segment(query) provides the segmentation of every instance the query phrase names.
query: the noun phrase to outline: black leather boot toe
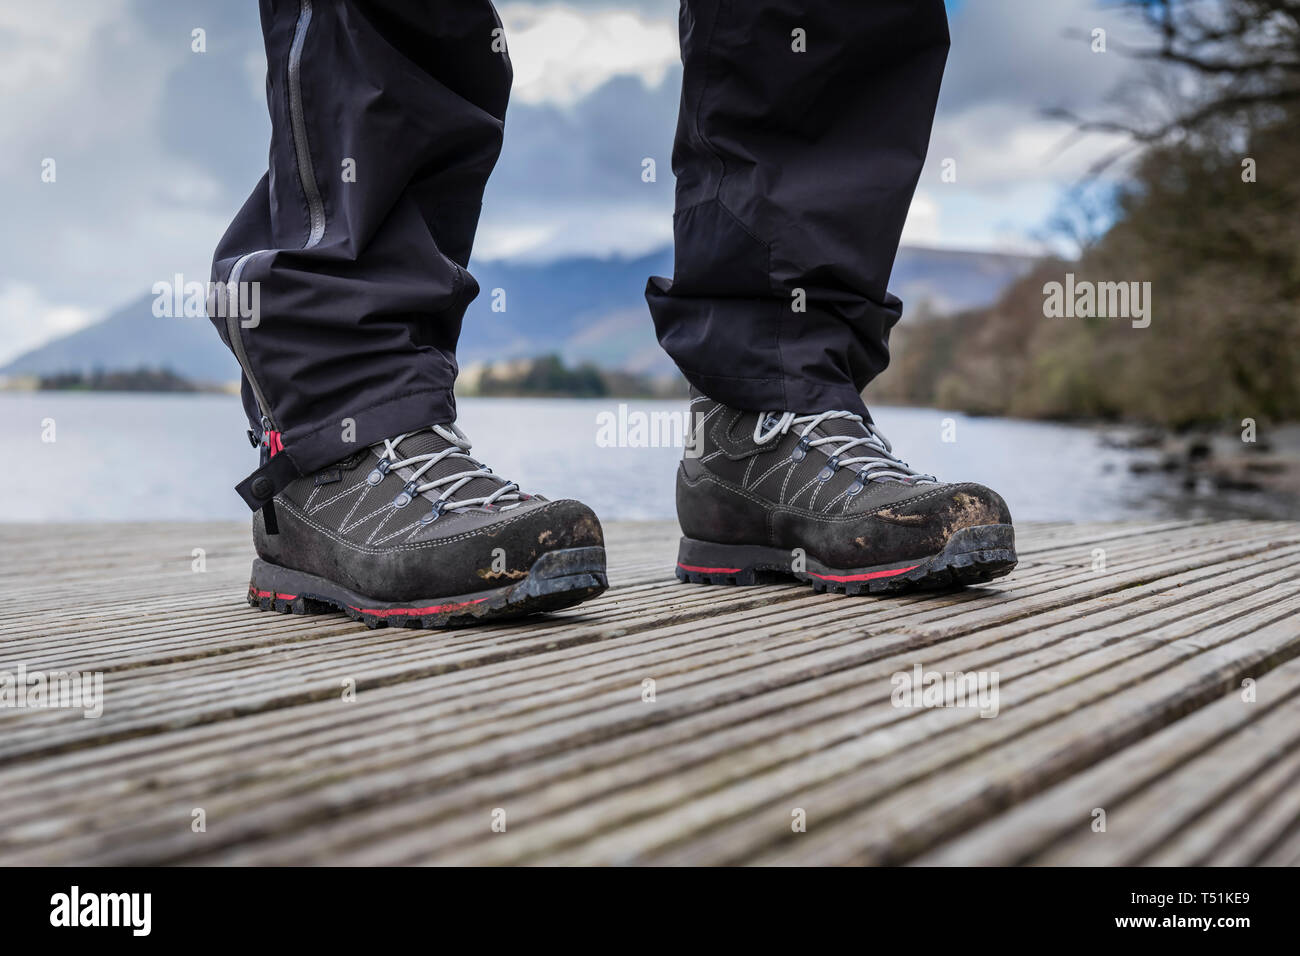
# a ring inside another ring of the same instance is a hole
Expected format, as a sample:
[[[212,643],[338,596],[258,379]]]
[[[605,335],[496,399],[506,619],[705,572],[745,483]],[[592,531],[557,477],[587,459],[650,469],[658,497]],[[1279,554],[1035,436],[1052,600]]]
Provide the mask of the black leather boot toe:
[[[274,529],[261,511],[254,518],[255,559],[248,594],[249,603],[262,609],[307,613],[339,610],[371,626],[439,627],[569,607],[602,593],[607,586],[603,533],[596,515],[581,502],[527,495],[468,455],[470,444],[455,426],[436,426],[372,446],[330,467],[294,481],[274,498]]]
[[[916,472],[894,456],[885,438],[860,416],[840,411],[801,415],[737,411],[693,392],[692,410],[696,433],[677,475],[677,509],[683,533],[676,570],[680,580],[694,583],[747,585],[794,578],[819,589],[855,594],[893,593],[914,588],[950,587],[983,582],[1008,574],[1017,562],[1010,512],[1001,497],[987,487],[970,483],[949,484]]]

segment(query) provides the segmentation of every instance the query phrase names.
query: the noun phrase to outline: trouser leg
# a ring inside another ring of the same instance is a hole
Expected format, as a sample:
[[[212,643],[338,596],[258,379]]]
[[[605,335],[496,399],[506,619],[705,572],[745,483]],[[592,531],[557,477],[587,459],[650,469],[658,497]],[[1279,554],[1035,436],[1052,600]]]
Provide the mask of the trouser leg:
[[[454,418],[455,349],[464,311],[479,289],[466,270],[486,182],[500,151],[512,69],[499,39],[500,22],[489,0],[261,0],[272,129],[269,169],[222,238],[214,257],[213,280],[239,283],[232,296],[258,306],[255,317],[228,307],[213,322],[242,362],[244,403],[252,422],[266,417],[284,448],[269,478],[278,486],[292,472],[312,471],[383,437]],[[251,505],[266,496],[240,489]]]
[[[683,0],[680,22],[684,78],[673,166],[677,177],[674,277],[650,279],[646,294],[660,342],[691,383],[715,400],[744,409],[813,412],[834,408],[865,412],[859,393],[888,363],[888,334],[901,315],[902,303],[886,289],[904,222],[925,157],[949,41],[943,0]]]

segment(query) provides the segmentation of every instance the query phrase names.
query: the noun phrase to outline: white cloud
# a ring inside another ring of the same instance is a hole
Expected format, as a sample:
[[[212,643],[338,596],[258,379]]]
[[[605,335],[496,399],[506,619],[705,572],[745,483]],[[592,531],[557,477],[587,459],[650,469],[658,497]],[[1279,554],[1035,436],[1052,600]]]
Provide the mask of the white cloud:
[[[989,102],[938,116],[918,195],[927,204],[918,210],[915,203],[904,234],[904,242],[1001,252],[1040,253],[1051,251],[1073,254],[1076,250],[1062,240],[1044,241],[1043,232],[1062,199],[1066,187],[1084,181],[1094,163],[1128,141],[1112,134],[1090,136],[1062,148],[1072,131],[1071,125],[1004,102]],[[1126,166],[1122,162],[1108,169],[1103,178],[1110,181],[1120,178]],[[955,181],[943,180],[944,161],[954,160]]]
[[[43,93],[53,87],[66,87],[76,84],[79,64],[84,61],[94,37],[104,25],[120,20],[124,14],[124,0],[43,0],[39,15],[27,4],[0,5],[0,36],[5,37],[5,55],[0,58],[0,94],[6,96],[22,94],[26,97]]]
[[[656,18],[621,9],[576,9],[565,4],[511,3],[500,8],[514,71],[513,99],[525,103],[571,106],[616,75],[638,76],[647,86],[655,87],[662,83],[668,70],[679,61],[676,20],[672,17]]]
[[[37,9],[23,5],[0,12],[0,34],[6,54],[0,58],[0,119],[5,131],[5,149],[0,152],[0,176],[25,176],[42,157],[60,158],[85,150],[104,149],[109,142],[128,141],[152,115],[164,76],[165,65],[136,55],[120,69],[120,56],[133,48],[134,39],[121,26],[130,19],[121,0],[53,0]],[[105,73],[112,69],[112,81],[105,84]]]
[[[90,310],[76,306],[50,302],[31,284],[9,280],[0,283],[0,366],[24,352],[54,337],[73,331],[89,324],[100,316]]]
[[[0,39],[5,49],[19,52],[0,66],[0,126],[6,130],[6,148],[0,152],[0,202],[10,218],[0,240],[0,321],[4,353],[10,357],[72,330],[147,291],[155,280],[181,271],[205,279],[214,239],[224,230],[229,213],[219,209],[220,186],[209,170],[171,149],[175,117],[161,108],[176,65],[203,62],[190,52],[188,29],[154,36],[134,22],[133,10],[120,0],[52,0],[16,15],[8,6],[0,14]],[[56,181],[42,182],[42,160],[55,160]]]
[[[937,245],[943,242],[943,234],[940,221],[940,205],[926,189],[918,189],[913,198],[903,230],[903,242],[918,245]]]
[[[0,334],[10,354],[107,312],[177,271],[205,279],[212,247],[265,164],[264,62],[254,4],[214,4],[209,0],[46,0],[0,5],[0,122],[5,141],[0,160]],[[672,186],[669,165],[679,59],[675,0],[566,0],[557,3],[510,0],[501,8],[517,76],[504,156],[491,184],[475,257],[545,259],[569,254],[636,255],[671,239]],[[953,45],[932,148],[904,234],[906,242],[991,249],[1029,245],[1062,193],[1110,143],[1095,137],[1058,156],[1052,151],[1068,127],[1043,118],[1042,107],[1062,105],[1093,116],[1127,68],[1119,54],[1096,55],[1064,34],[1102,24],[1118,39],[1125,30],[1120,15],[1097,0],[979,0],[953,17]],[[189,28],[206,22],[211,53],[198,57],[189,51]],[[659,182],[652,187],[639,179],[644,156],[659,158]],[[958,159],[958,183],[941,183],[939,163],[947,155]],[[40,162],[47,155],[58,161],[58,184],[40,182]]]
[[[248,50],[243,59],[242,65],[252,101],[259,104],[265,102],[266,98],[267,64],[265,52],[261,47]]]
[[[672,240],[671,212],[656,204],[613,201],[609,202],[567,203],[561,207],[535,202],[513,202],[507,214],[501,217],[485,216],[476,239],[475,256],[476,260],[511,259],[517,261],[543,262],[567,256],[638,256],[661,248]]]
[[[1083,177],[1093,163],[1127,140],[1122,137],[1111,135],[1092,135],[1062,151],[1061,146],[1073,129],[1069,124],[1005,103],[989,102],[937,117],[925,174],[938,181],[942,160],[950,158],[956,162],[957,186],[996,190],[1017,188],[1028,180],[1067,183]]]

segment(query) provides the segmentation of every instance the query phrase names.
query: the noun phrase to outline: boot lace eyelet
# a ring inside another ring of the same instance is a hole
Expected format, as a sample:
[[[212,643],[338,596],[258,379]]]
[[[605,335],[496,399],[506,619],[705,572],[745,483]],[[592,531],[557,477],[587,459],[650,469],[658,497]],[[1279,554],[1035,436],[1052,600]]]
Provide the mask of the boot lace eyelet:
[[[402,490],[393,501],[393,507],[398,509],[403,508],[410,504],[416,492],[416,482],[410,482],[404,486]]]
[[[376,486],[381,483],[388,472],[389,467],[389,463],[387,459],[380,459],[375,468],[367,475],[366,482],[372,486]]]
[[[421,517],[420,524],[427,525],[432,523],[436,520],[444,513],[444,500],[440,498],[434,501],[432,510],[427,514]]]
[[[838,458],[832,458],[818,475],[818,480],[822,482],[829,481],[839,467],[839,462]]]

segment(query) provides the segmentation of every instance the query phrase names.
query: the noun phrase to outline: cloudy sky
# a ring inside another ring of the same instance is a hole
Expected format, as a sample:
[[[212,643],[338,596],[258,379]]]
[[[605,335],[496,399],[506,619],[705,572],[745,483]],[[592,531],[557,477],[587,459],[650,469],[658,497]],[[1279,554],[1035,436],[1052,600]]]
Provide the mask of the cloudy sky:
[[[213,245],[265,167],[269,128],[265,113],[265,64],[254,0],[0,0],[0,361],[103,315],[176,273],[205,280]],[[670,240],[672,197],[670,154],[680,79],[676,34],[677,0],[506,0],[499,5],[517,75],[503,156],[489,189],[476,255],[485,258],[639,254]],[[1063,152],[1056,149],[1068,128],[1041,115],[1045,107],[1061,106],[1095,114],[1123,84],[1131,65],[1116,54],[1096,55],[1078,34],[1105,27],[1112,38],[1132,37],[1136,26],[1107,0],[950,0],[953,42],[929,161],[909,217],[905,242],[982,250],[1033,250],[1064,190],[1112,143],[1096,137]],[[640,179],[642,157],[656,157],[660,176],[654,185]],[[958,182],[942,183],[939,164],[948,156],[957,160]],[[207,52],[191,52],[191,30],[206,30]],[[55,160],[56,182],[42,182],[42,163]]]

